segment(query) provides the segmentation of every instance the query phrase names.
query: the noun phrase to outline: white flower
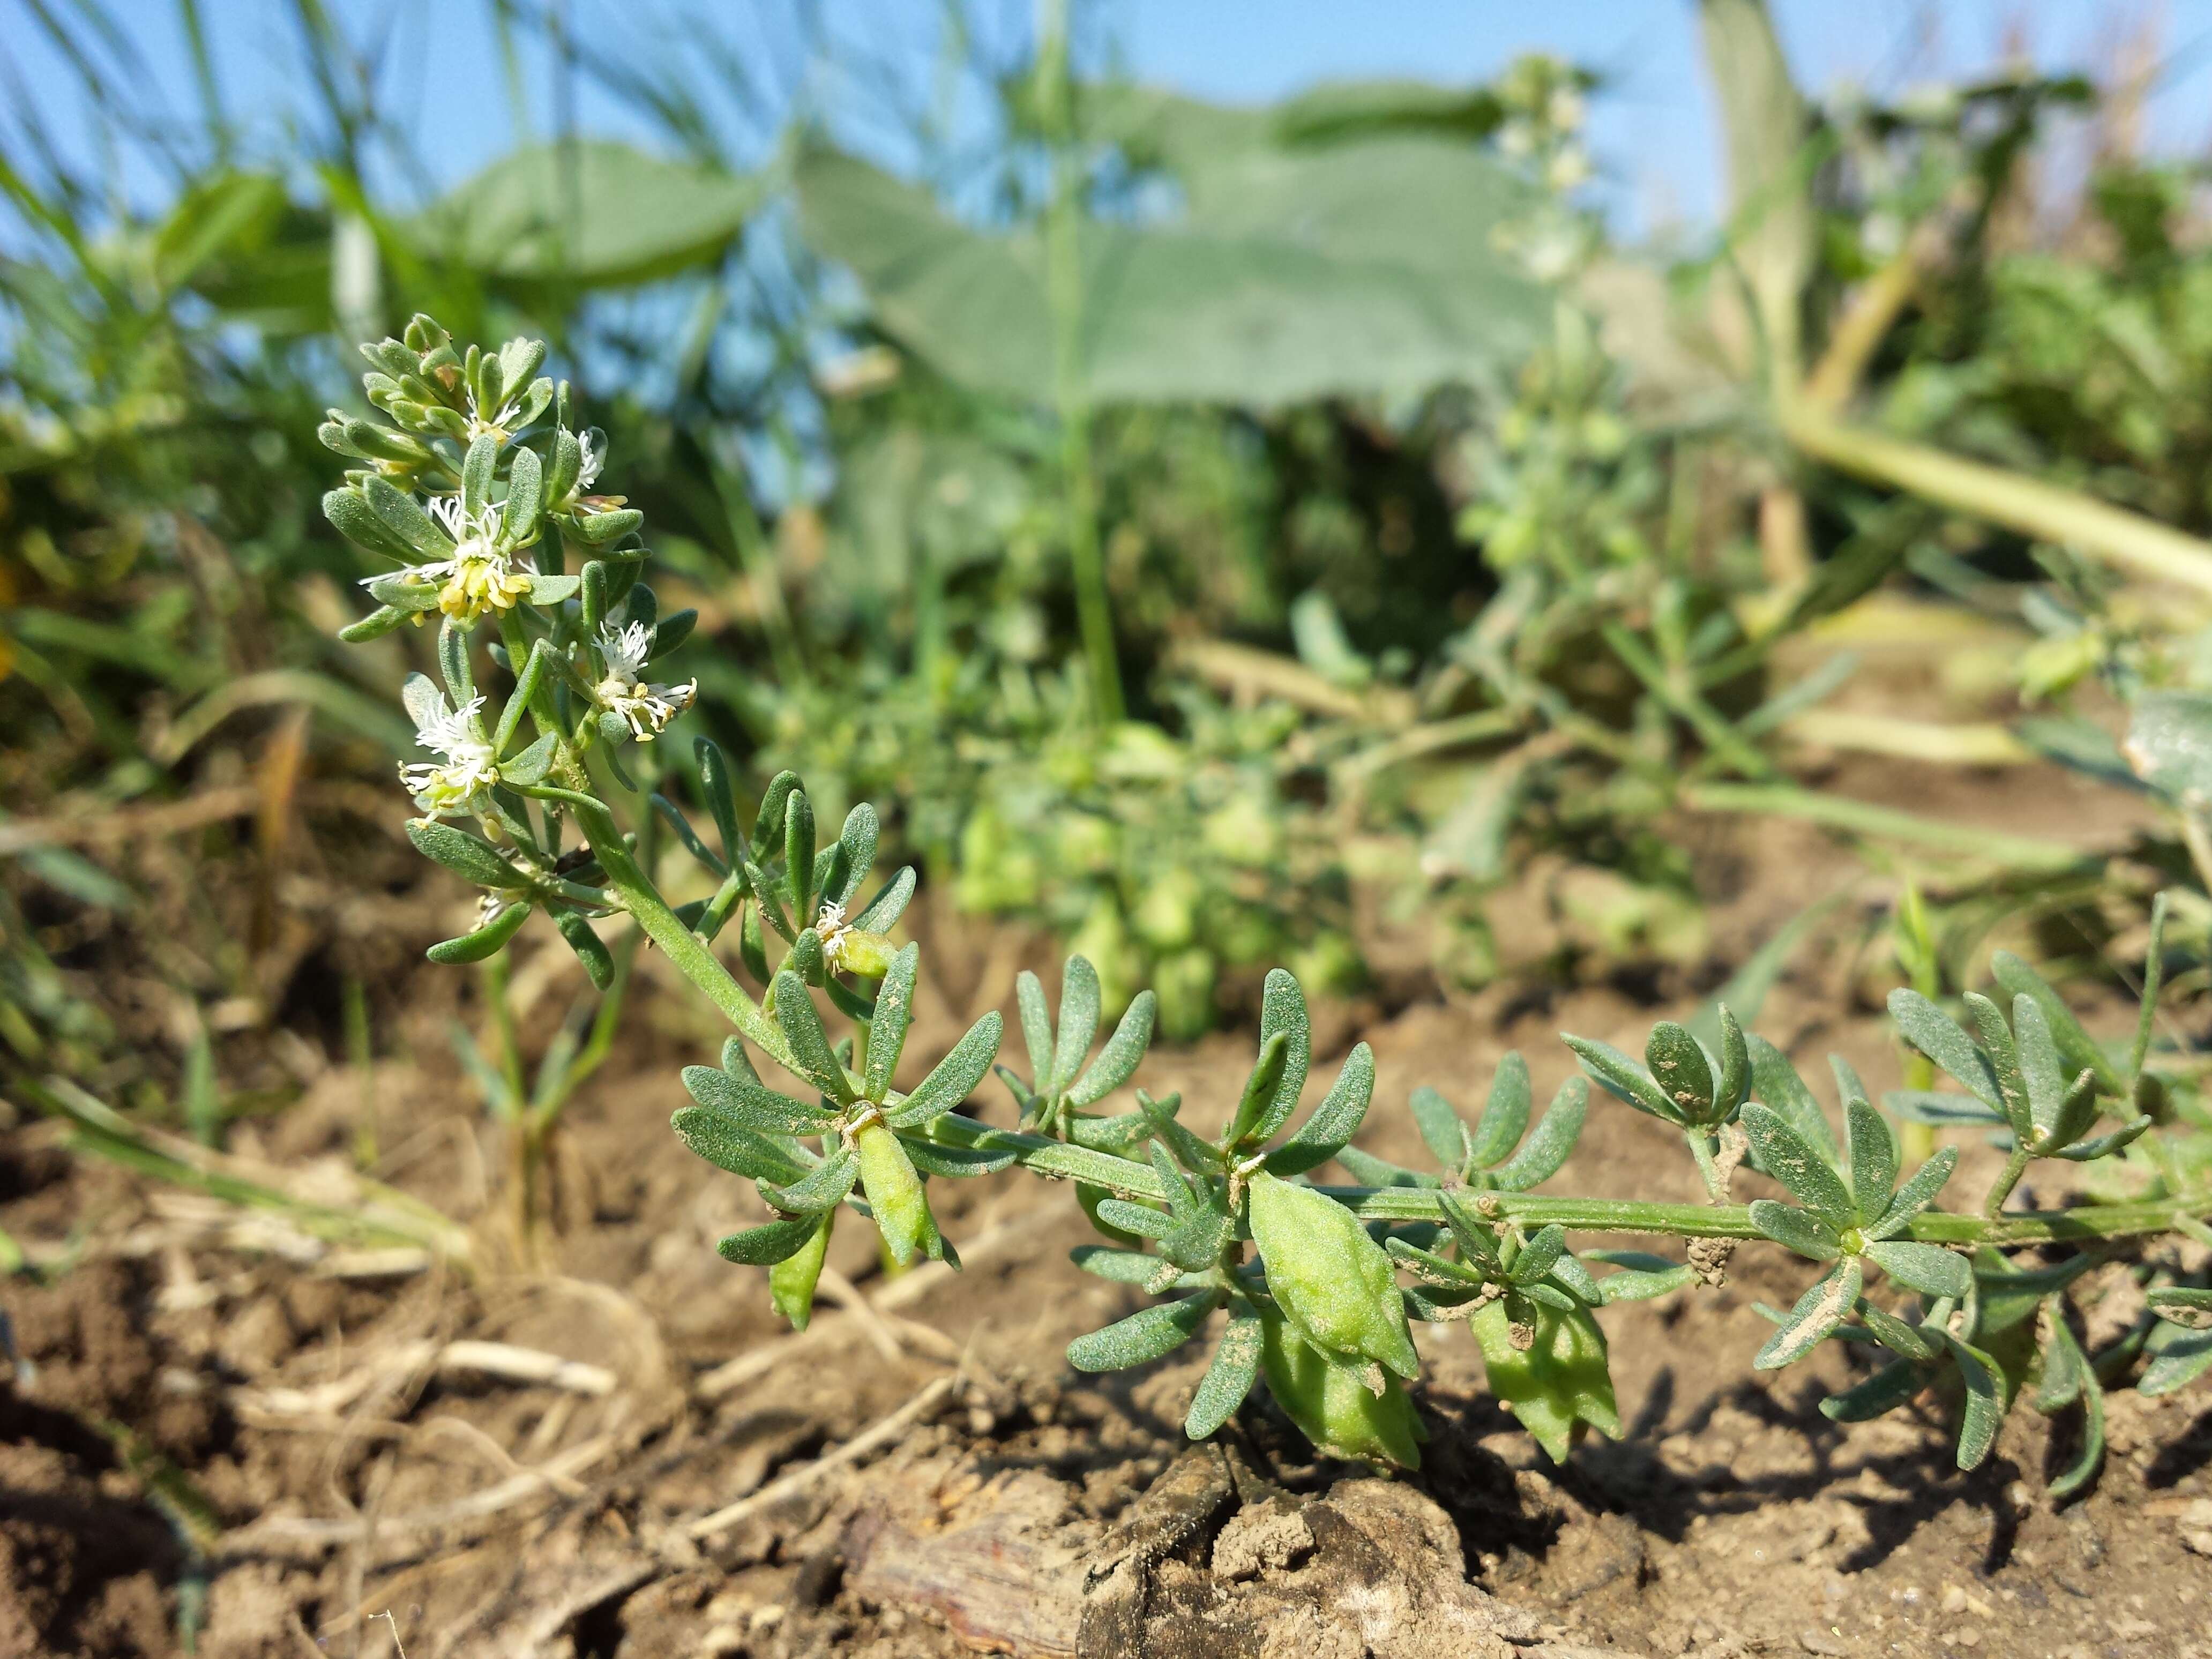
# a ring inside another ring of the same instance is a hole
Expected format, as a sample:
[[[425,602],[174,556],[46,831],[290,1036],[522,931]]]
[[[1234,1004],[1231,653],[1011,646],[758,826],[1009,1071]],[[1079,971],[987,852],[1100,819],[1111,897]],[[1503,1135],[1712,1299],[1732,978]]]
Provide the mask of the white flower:
[[[846,919],[846,908],[842,903],[825,900],[814,926],[814,930],[821,940],[825,961],[833,970],[843,971],[846,966],[844,957],[848,937],[854,930]]]
[[[595,429],[587,429],[579,436],[580,456],[580,467],[574,488],[576,494],[587,492],[599,478],[605,459],[605,451]]]
[[[537,574],[530,562],[514,556],[499,546],[500,517],[497,508],[489,506],[471,515],[459,495],[434,497],[428,504],[429,514],[456,544],[451,557],[415,568],[416,579],[442,581],[439,608],[457,621],[471,622],[487,610],[506,611],[529,591],[530,579]]]
[[[494,748],[480,736],[477,719],[486,700],[478,695],[456,711],[438,696],[434,708],[417,712],[417,743],[442,757],[442,763],[410,763],[399,767],[400,779],[419,807],[431,817],[477,811],[485,793],[500,781]]]
[[[489,434],[497,436],[503,441],[507,438],[509,423],[520,416],[522,402],[520,396],[507,397],[494,412],[486,416],[481,410],[475,389],[471,387],[466,392],[470,421],[469,434],[471,440]]]
[[[695,701],[696,679],[680,684],[649,684],[643,679],[644,666],[653,644],[653,629],[634,622],[618,629],[611,623],[602,623],[596,642],[605,666],[594,694],[602,707],[625,720],[635,739],[647,743]]]

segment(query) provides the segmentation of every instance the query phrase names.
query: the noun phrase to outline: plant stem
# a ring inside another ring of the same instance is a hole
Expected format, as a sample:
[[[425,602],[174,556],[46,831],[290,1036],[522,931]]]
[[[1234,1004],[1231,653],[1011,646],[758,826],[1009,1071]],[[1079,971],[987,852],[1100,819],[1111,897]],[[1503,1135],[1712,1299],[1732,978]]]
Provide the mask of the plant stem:
[[[1929,819],[1887,807],[1787,785],[1705,783],[1684,790],[1681,802],[1693,811],[1763,814],[1797,818],[1861,834],[1882,836],[1957,854],[1977,855],[1998,863],[2029,869],[2056,870],[2090,862],[2095,855],[2057,843]]]
[[[1979,1217],[1931,1211],[1916,1217],[1900,1237],[1954,1245],[2010,1245],[2148,1235],[2173,1231],[2176,1218],[2212,1216],[2212,1189],[2154,1200],[2032,1214]],[[1667,1203],[1498,1193],[1482,1194],[1476,1206],[1484,1214],[1539,1227],[1556,1223],[1571,1231],[1634,1233],[1683,1237],[1759,1238],[1744,1206]],[[1085,1181],[1129,1199],[1164,1203],[1168,1190],[1151,1164],[1012,1130],[998,1129],[950,1113],[933,1121],[925,1131],[931,1139],[951,1146],[1014,1152],[1017,1163],[1043,1176]],[[1321,1186],[1315,1189],[1345,1204],[1364,1219],[1434,1221],[1443,1219],[1439,1188]]]
[[[2076,491],[1922,446],[1861,430],[1820,415],[1801,401],[1780,408],[1783,434],[1802,452],[1845,471],[1899,489],[1938,505],[1996,524],[2037,540],[2062,544],[2135,574],[2212,593],[2212,544]]]
[[[1039,105],[1052,155],[1052,188],[1042,223],[1048,301],[1053,334],[1054,398],[1060,421],[1069,551],[1081,635],[1091,679],[1095,718],[1103,725],[1120,721],[1125,712],[1098,525],[1098,495],[1091,445],[1091,406],[1083,370],[1084,301],[1081,264],[1082,168],[1074,131],[1066,0],[1045,0],[1041,9],[1040,45],[1036,74]]]
[[[2001,1215],[2004,1205],[2024,1173],[2034,1154],[2023,1144],[2015,1147],[1984,1201],[1984,1209],[1986,1215],[1993,1218]]]

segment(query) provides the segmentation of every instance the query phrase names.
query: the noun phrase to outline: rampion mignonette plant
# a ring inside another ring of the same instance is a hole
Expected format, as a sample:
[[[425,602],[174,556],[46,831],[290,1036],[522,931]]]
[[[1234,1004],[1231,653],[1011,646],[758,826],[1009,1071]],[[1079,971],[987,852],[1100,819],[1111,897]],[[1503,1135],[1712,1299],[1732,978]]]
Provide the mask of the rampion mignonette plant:
[[[1420,1372],[1413,1323],[1466,1321],[1481,1350],[1493,1392],[1556,1459],[1588,1428],[1619,1432],[1599,1309],[1722,1281],[1738,1241],[1771,1240],[1820,1269],[1755,1361],[1780,1368],[1831,1340],[1869,1346],[1886,1362],[1823,1406],[1842,1421],[1893,1410],[1932,1389],[1956,1405],[1961,1468],[1983,1461],[2011,1403],[2084,1408],[2081,1458],[2055,1484],[2071,1491],[2093,1474],[2101,1450],[2102,1384],[2148,1349],[2140,1389],[2166,1393],[2212,1369],[2212,1291],[2178,1273],[2155,1246],[2175,1234],[2212,1243],[2212,1195],[2164,1146],[2173,1109],[2147,1064],[2160,952],[2155,939],[2135,1040],[2117,1054],[2094,1041],[2033,969],[2001,955],[1995,975],[2008,1002],[1969,994],[1970,1030],[1910,990],[1891,1000],[1900,1031],[1962,1090],[1891,1092],[1880,1109],[1848,1066],[1834,1063],[1843,1135],[1784,1055],[1721,1012],[1708,1043],[1674,1023],[1655,1027],[1642,1059],[1570,1036],[1583,1068],[1534,1125],[1528,1069],[1508,1054],[1474,1123],[1428,1089],[1411,1106],[1436,1170],[1402,1169],[1352,1148],[1375,1080],[1364,1043],[1302,1120],[1311,1043],[1304,993],[1279,969],[1266,981],[1256,1065],[1216,1135],[1189,1127],[1174,1095],[1101,1109],[1131,1085],[1151,1040],[1156,1003],[1140,993],[1102,1047],[1098,977],[1080,956],[1066,963],[1056,1016],[1034,975],[1017,983],[1027,1075],[1000,1066],[1020,1127],[997,1129],[957,1110],[994,1067],[1002,1022],[988,1013],[910,1091],[895,1087],[921,964],[890,937],[915,887],[908,869],[869,891],[878,821],[861,805],[825,843],[799,778],[777,775],[746,823],[725,755],[700,740],[696,779],[715,846],[663,794],[650,801],[714,884],[709,897],[672,908],[637,858],[610,801],[632,789],[624,751],[659,739],[694,694],[653,668],[690,631],[690,612],[663,617],[641,574],[641,514],[598,488],[605,439],[574,424],[568,390],[539,376],[542,343],[463,349],[419,316],[403,338],[366,347],[368,396],[388,422],[331,414],[324,441],[357,464],[325,507],[343,533],[393,567],[364,584],[379,607],[343,636],[356,641],[435,618],[440,681],[413,676],[404,696],[428,758],[402,768],[420,850],[483,890],[480,925],[430,953],[442,962],[483,959],[542,909],[603,986],[612,961],[593,924],[626,915],[732,1024],[718,1064],[687,1066],[674,1129],[702,1158],[755,1182],[775,1218],[720,1242],[729,1261],[767,1267],[775,1306],[803,1327],[832,1229],[847,1212],[872,1223],[893,1260],[957,1259],[934,1218],[927,1184],[1009,1168],[1072,1182],[1105,1242],[1076,1253],[1084,1270],[1164,1298],[1070,1345],[1070,1363],[1088,1370],[1143,1364],[1219,1326],[1185,1427],[1202,1437],[1230,1419],[1259,1381],[1318,1448],[1343,1456],[1412,1467],[1425,1431],[1406,1388]],[[1591,1083],[1680,1132],[1710,1201],[1680,1204],[1538,1196],[1577,1140]],[[2032,1162],[2110,1158],[2136,1141],[2154,1149],[2140,1197],[2051,1212],[2006,1207]],[[2063,1292],[2089,1267],[2130,1261],[2154,1312],[2113,1352],[2085,1353]],[[2002,1175],[1971,1212],[1939,1208],[1959,1158],[1952,1148],[1900,1170],[1896,1119],[1983,1129],[2008,1151]],[[1682,1238],[1686,1259],[1569,1246],[1582,1231]],[[1732,1201],[1743,1165],[1768,1176],[1785,1196]],[[1362,1185],[1316,1185],[1311,1174],[1334,1161]],[[755,1067],[756,1050],[800,1085],[773,1087]]]

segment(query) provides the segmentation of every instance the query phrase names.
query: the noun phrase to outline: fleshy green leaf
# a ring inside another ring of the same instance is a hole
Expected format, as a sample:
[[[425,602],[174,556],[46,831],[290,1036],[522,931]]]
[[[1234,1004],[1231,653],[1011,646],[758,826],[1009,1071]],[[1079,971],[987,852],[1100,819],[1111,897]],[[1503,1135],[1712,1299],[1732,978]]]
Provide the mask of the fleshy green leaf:
[[[1804,1292],[1781,1327],[1753,1358],[1756,1369],[1778,1370],[1801,1358],[1842,1325],[1859,1297],[1863,1277],[1856,1260],[1846,1258]]]
[[[1068,1091],[1088,1055],[1100,1022],[1102,992],[1096,968],[1080,954],[1069,957],[1064,967],[1058,1024],[1054,1046],[1054,1059],[1047,1094],[1057,1095]]]
[[[1755,1200],[1748,1208],[1748,1218],[1762,1235],[1807,1258],[1820,1261],[1833,1261],[1842,1254],[1838,1231],[1825,1218],[1806,1211],[1791,1208],[1773,1200]]]
[[[1755,1103],[1746,1105],[1740,1115],[1740,1122],[1759,1154],[1763,1168],[1790,1191],[1805,1207],[1840,1227],[1857,1220],[1857,1208],[1842,1180],[1819,1152],[1769,1109]]]
[[[1279,1176],[1302,1174],[1336,1157],[1357,1132],[1369,1108],[1375,1080],[1375,1065],[1370,1048],[1364,1042],[1352,1048],[1328,1095],[1291,1139],[1267,1153],[1266,1167]]]
[[[1893,1020],[1905,1040],[1990,1107],[2002,1113],[2005,1101],[1990,1064],[1956,1022],[1917,992],[1900,988],[1891,992],[1887,1003]]]
[[[895,954],[874,999],[875,1013],[871,1026],[864,1085],[866,1097],[880,1103],[887,1098],[910,1024],[912,1000],[918,971],[919,946],[910,943]]]
[[[1184,1425],[1187,1437],[1194,1440],[1206,1438],[1219,1428],[1246,1399],[1258,1375],[1262,1344],[1262,1327],[1258,1316],[1240,1306],[1231,1315],[1206,1373],[1193,1396]]]
[[[910,1127],[956,1108],[966,1100],[989,1070],[1002,1038],[1003,1020],[995,1009],[982,1016],[905,1100],[886,1115],[894,1127]]]
[[[1133,999],[1112,1036],[1068,1090],[1069,1103],[1078,1108],[1090,1106],[1125,1085],[1134,1073],[1152,1041],[1157,1011],[1157,997],[1149,988]]]
[[[1103,1328],[1074,1339],[1066,1350],[1069,1364],[1079,1371],[1096,1372],[1127,1369],[1157,1360],[1194,1336],[1218,1301],[1218,1292],[1202,1291],[1172,1302],[1147,1307]]]
[[[1586,1079],[1577,1075],[1565,1080],[1534,1130],[1516,1156],[1490,1172],[1490,1185],[1504,1191],[1526,1191],[1545,1182],[1563,1166],[1577,1144],[1587,1112],[1589,1089]]]
[[[1885,1213],[1894,1194],[1897,1173],[1897,1149],[1886,1121],[1864,1099],[1855,1099],[1847,1103],[1846,1120],[1850,1184],[1857,1216],[1863,1221],[1875,1221]]]
[[[1494,1072],[1490,1094],[1472,1133],[1471,1161],[1479,1168],[1490,1169],[1504,1160],[1520,1142],[1531,1115],[1533,1095],[1527,1062],[1517,1051],[1510,1051],[1501,1058]],[[1455,1158],[1445,1161],[1456,1165]]]
[[[1909,1241],[1876,1242],[1868,1243],[1863,1253],[1896,1282],[1929,1296],[1963,1298],[1972,1288],[1972,1273],[1966,1258],[1938,1245]]]

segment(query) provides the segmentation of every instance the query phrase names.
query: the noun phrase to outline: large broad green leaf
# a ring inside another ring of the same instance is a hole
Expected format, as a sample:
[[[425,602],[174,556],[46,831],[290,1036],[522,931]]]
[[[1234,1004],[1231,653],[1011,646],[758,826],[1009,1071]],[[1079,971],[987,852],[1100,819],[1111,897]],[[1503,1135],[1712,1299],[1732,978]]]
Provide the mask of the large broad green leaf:
[[[1287,149],[1246,139],[1238,112],[1208,112],[1205,121],[1178,100],[1171,131],[1152,150],[1179,172],[1185,209],[1161,224],[1085,223],[1080,241],[1084,313],[1079,365],[1082,388],[1093,403],[1200,401],[1269,405],[1333,394],[1406,392],[1480,374],[1528,348],[1549,321],[1547,295],[1492,246],[1490,230],[1522,195],[1512,178],[1470,146],[1429,137],[1390,136],[1324,147]],[[956,380],[1041,403],[1053,397],[1053,339],[1041,246],[1033,230],[997,235],[969,228],[944,214],[927,194],[854,159],[818,149],[802,157],[796,173],[805,231],[812,244],[858,275],[884,329]],[[1203,130],[1218,142],[1209,157],[1190,160],[1189,130]]]
[[[408,227],[409,236],[426,254],[467,265],[490,278],[525,282],[563,281],[594,287],[640,283],[714,260],[738,234],[766,196],[764,179],[656,157],[616,141],[582,140],[523,149],[495,161],[428,209]]]

